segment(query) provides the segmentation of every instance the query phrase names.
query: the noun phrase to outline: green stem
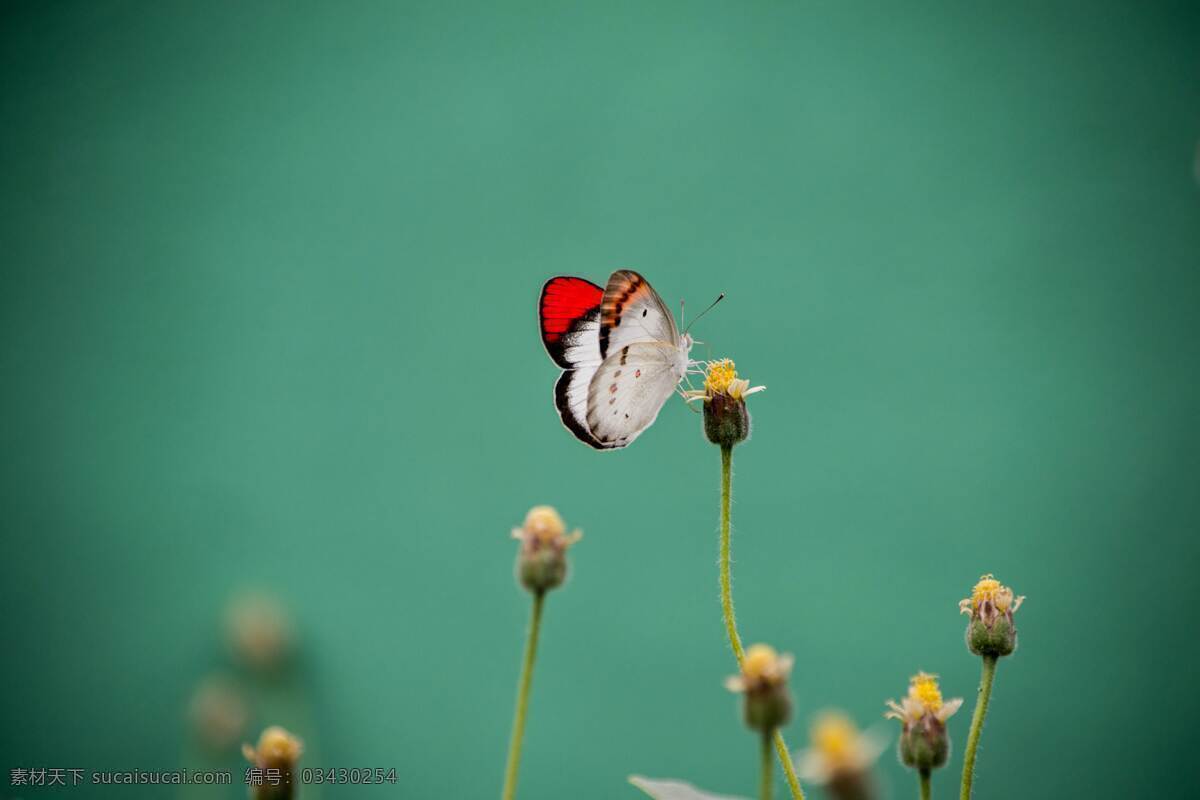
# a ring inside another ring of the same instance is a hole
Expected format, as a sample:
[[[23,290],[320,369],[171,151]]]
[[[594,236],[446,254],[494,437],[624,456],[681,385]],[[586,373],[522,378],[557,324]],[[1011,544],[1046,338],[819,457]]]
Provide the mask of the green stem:
[[[930,800],[931,796],[931,769],[919,769],[920,800]]]
[[[730,523],[732,446],[721,446],[722,474],[721,479],[719,575],[723,616],[731,649],[740,668],[744,658],[744,651],[737,628],[732,595],[730,571],[731,560],[730,549]],[[791,756],[781,731],[776,729],[773,736],[775,749],[784,772],[793,800],[804,800],[804,794],[800,787]]]
[[[731,589],[731,541],[730,524],[732,447],[721,446],[722,470],[720,532],[720,585],[723,616],[730,644],[739,666],[744,659],[744,651],[737,629]]]
[[[777,754],[784,771],[785,775],[793,800],[804,800],[805,796],[801,788],[790,753],[781,731],[777,729],[774,734],[774,743]]]
[[[514,716],[502,800],[513,800],[516,790],[524,730],[540,628],[544,597],[544,592],[534,592],[531,617],[527,639]]]
[[[976,753],[984,721],[988,708],[997,662],[997,656],[982,656],[983,664],[978,696],[972,719],[965,752],[960,796],[961,800],[970,800],[972,791]]]
[[[760,793],[760,800],[771,800],[772,796],[772,787],[771,787],[773,775],[772,762],[772,737],[765,735],[762,737],[761,750]]]

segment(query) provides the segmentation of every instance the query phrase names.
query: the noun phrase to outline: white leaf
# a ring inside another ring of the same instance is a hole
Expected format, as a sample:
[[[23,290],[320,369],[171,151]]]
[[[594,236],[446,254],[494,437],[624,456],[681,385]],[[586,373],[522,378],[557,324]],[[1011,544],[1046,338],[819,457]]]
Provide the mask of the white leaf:
[[[712,794],[698,789],[687,783],[680,781],[668,779],[651,779],[636,775],[629,778],[629,782],[656,800],[745,800],[742,798],[733,796]]]

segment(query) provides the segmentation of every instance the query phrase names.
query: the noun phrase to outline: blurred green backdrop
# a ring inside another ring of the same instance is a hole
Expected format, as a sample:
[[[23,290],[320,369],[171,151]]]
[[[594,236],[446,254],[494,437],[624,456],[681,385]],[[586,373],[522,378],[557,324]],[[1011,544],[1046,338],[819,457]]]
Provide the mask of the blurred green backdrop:
[[[1001,664],[980,758],[978,798],[1184,796],[1200,789],[1191,761],[1196,689],[1200,232],[1200,14],[1194,4],[728,3],[522,4],[6,3],[0,28],[0,229],[4,266],[0,327],[3,689],[3,796],[38,796],[7,786],[11,767],[166,768],[197,762],[184,714],[196,683],[228,668],[220,617],[232,594],[249,587],[276,593],[292,613],[299,643],[297,703],[254,704],[250,728],[281,720],[311,743],[308,765],[396,767],[398,786],[344,787],[325,796],[484,797],[498,795],[528,601],[513,585],[510,531],[531,504],[550,502],[585,532],[570,585],[550,598],[526,746],[523,797],[636,798],[626,774],[684,777],[715,791],[752,793],[756,750],[720,680],[733,670],[720,621],[715,567],[718,455],[679,401],[627,452],[591,453],[560,428],[549,399],[556,373],[537,339],[533,305],[543,279],[566,271],[601,281],[617,266],[641,269],[671,304],[730,295],[694,332],[768,391],[752,400],[756,435],[735,456],[735,582],[743,635],[796,653],[794,747],[813,711],[834,704],[872,725],[918,667],[941,673],[946,694],[970,699],[950,728],[959,753],[935,782],[935,797],[954,792],[979,664],[963,648],[956,602],[988,570],[1025,595],[1019,654]],[[890,751],[879,765],[895,797],[915,790]]]

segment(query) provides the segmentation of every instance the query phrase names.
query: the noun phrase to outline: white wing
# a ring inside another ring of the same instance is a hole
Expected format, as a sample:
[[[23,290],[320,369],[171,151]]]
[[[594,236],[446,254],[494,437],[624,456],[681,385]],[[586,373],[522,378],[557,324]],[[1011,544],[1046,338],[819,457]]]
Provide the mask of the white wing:
[[[660,341],[626,344],[608,356],[590,378],[586,401],[586,427],[601,448],[617,448],[627,446],[643,431],[653,423],[663,405],[673,392],[681,378],[679,352],[676,346]]]
[[[650,284],[638,273],[628,270],[618,270],[611,275],[605,289],[600,311],[599,346],[601,355],[605,357],[627,345],[643,342],[661,342],[677,347],[679,335],[672,315]]]
[[[564,370],[555,384],[554,393],[555,406],[565,427],[577,438],[592,447],[599,449],[607,448],[592,435],[587,423],[587,402],[590,383],[602,363],[598,344],[599,314],[598,310],[579,322],[563,341],[563,359],[573,367]]]

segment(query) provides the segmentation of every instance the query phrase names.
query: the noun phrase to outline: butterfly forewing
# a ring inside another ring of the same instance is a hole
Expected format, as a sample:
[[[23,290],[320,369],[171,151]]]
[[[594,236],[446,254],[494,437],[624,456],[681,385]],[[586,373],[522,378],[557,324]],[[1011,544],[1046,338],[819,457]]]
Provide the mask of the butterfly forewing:
[[[561,276],[550,279],[544,286],[539,301],[539,323],[543,343],[552,359],[562,368],[573,368],[582,364],[598,364],[602,359],[598,341],[599,319],[604,290],[592,282],[576,277]]]
[[[601,355],[606,357],[609,353],[636,342],[662,342],[677,346],[679,336],[673,317],[657,293],[641,275],[629,270],[618,270],[611,275],[604,291],[601,306],[599,343]]]

